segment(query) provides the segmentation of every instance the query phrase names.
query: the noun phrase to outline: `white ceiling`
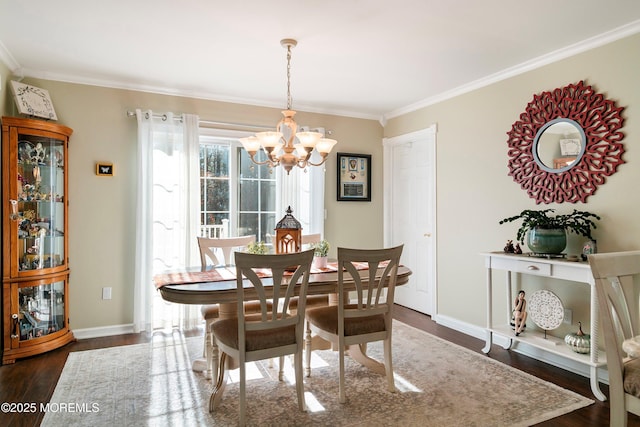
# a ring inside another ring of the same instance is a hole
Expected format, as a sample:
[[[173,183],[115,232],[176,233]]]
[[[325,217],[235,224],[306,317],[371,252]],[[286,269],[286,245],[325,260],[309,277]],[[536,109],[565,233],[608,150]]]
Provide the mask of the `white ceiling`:
[[[636,0],[376,0],[127,0],[92,1],[88,0],[0,0],[0,58],[16,75],[277,107],[286,107],[286,50],[279,45],[282,38],[296,38],[299,44],[292,52],[291,87],[294,109],[382,120],[467,90],[640,31],[640,1]],[[588,74],[588,70],[576,70],[576,82]]]

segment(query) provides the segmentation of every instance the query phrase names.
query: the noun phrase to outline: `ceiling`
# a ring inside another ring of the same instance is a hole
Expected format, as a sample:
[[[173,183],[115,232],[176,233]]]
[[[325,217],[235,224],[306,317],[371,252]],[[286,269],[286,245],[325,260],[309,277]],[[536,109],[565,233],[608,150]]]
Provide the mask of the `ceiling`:
[[[399,114],[640,31],[640,0],[595,0],[392,0],[231,0],[112,0],[99,2],[82,0],[0,0],[0,58],[15,75],[111,87],[123,88],[281,108],[286,107],[286,50],[279,45],[282,38],[296,38],[299,45],[292,50],[291,85],[293,109],[383,120]],[[576,69],[576,80],[583,79],[586,73]]]

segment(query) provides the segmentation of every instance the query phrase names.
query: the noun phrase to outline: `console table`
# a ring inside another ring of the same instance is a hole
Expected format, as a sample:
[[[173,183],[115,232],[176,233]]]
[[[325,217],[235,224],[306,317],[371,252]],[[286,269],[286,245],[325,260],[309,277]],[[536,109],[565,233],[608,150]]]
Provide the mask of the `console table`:
[[[585,262],[569,261],[563,258],[543,258],[531,256],[527,254],[512,254],[501,252],[487,252],[480,254],[485,257],[487,293],[487,317],[486,344],[482,351],[487,354],[491,349],[494,333],[508,339],[504,349],[510,349],[514,342],[521,342],[557,355],[588,365],[590,369],[590,381],[592,392],[597,399],[603,401],[607,398],[599,388],[598,373],[598,368],[606,366],[606,359],[604,355],[599,358],[597,345],[598,339],[598,317],[597,298],[594,285],[594,281],[589,264]],[[565,344],[563,339],[547,336],[527,329],[526,333],[516,336],[510,325],[513,307],[512,278],[513,273],[518,273],[546,277],[552,279],[563,279],[576,282],[580,285],[586,285],[590,287],[590,321],[591,349],[590,354],[580,354],[573,351]],[[505,319],[494,324],[492,312],[493,304],[492,270],[506,270],[507,303]]]

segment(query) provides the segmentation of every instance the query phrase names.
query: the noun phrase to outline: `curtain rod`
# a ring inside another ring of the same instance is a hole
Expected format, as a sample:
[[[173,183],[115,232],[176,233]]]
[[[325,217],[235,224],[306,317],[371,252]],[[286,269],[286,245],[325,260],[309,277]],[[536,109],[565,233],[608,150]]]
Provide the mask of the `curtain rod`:
[[[206,120],[199,120],[200,125],[201,124],[213,126],[222,126],[240,128],[251,129],[272,130],[273,127],[260,126],[256,125],[250,125],[237,123],[225,122]],[[157,118],[161,118],[164,122],[169,117],[165,114],[154,113],[153,117]],[[126,113],[128,117],[135,117],[136,115],[135,111],[127,111]],[[175,115],[174,120],[181,120],[181,115]],[[145,112],[145,118],[149,119],[148,112]]]

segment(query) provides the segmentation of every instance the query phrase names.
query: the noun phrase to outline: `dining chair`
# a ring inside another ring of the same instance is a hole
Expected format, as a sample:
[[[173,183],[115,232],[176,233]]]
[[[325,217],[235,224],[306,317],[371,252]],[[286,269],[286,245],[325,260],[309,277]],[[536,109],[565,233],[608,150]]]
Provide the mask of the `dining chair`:
[[[256,239],[254,235],[225,238],[217,238],[197,237],[201,260],[201,269],[204,271],[211,266],[227,266],[233,263],[233,250],[245,250],[249,244],[255,242]],[[206,358],[207,367],[212,378],[216,378],[217,374],[218,358],[218,354],[216,346],[210,331],[211,325],[219,316],[219,308],[218,304],[201,305],[201,313],[205,321],[205,330],[203,351]],[[247,302],[248,308],[254,311],[258,309],[254,302]]]
[[[329,298],[328,295],[312,295],[308,296],[307,295],[306,304],[307,309],[313,307],[327,306],[329,302]],[[301,235],[301,242],[303,249],[310,249],[314,243],[318,243],[322,240],[321,233],[315,234]],[[291,310],[295,310],[298,304],[298,299],[297,297],[292,300],[290,308]]]
[[[301,411],[305,411],[304,389],[302,367],[304,336],[305,297],[307,292],[313,254],[312,250],[295,253],[260,255],[245,253],[236,253],[235,264],[237,275],[237,307],[240,314],[237,318],[219,319],[212,324],[212,333],[221,352],[221,366],[228,370],[228,364],[224,362],[228,356],[235,359],[239,366],[239,397],[240,425],[244,425],[246,420],[246,400],[245,396],[246,380],[245,362],[255,361],[279,357],[281,372],[283,367],[283,359],[285,355],[294,355],[294,366],[298,406]],[[245,281],[250,282],[259,298],[260,313],[247,313],[243,304]],[[289,303],[296,294],[300,296],[300,302],[295,315],[289,312]],[[210,411],[214,411],[220,401],[212,395],[210,402]],[[225,381],[219,378],[219,382]]]
[[[588,255],[588,259],[594,279],[601,322],[601,330],[604,340],[609,381],[610,426],[614,427],[627,426],[627,411],[640,416],[640,335],[640,317],[638,296],[639,290],[634,284],[640,277],[640,251],[629,251]]]
[[[360,249],[338,248],[338,305],[308,309],[306,315],[307,324],[306,335],[306,356],[307,376],[310,376],[311,336],[312,332],[335,345],[339,353],[339,401],[344,404],[346,400],[345,386],[344,357],[346,347],[360,346],[364,354],[366,342],[383,341],[385,369],[388,391],[395,392],[392,362],[392,311],[397,273],[403,245],[397,247],[382,249]],[[355,302],[350,303],[344,288],[345,281],[353,281],[355,285]],[[359,263],[364,263],[368,268],[361,277]],[[382,273],[377,279],[377,273]]]

